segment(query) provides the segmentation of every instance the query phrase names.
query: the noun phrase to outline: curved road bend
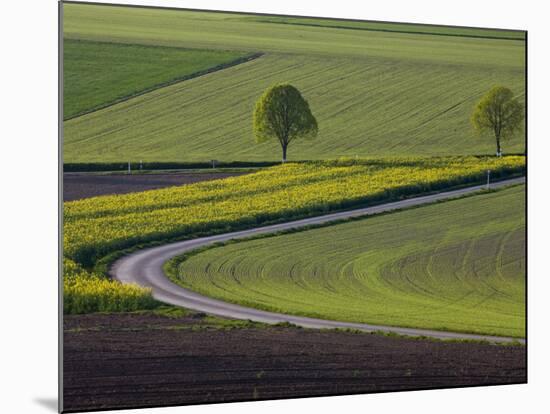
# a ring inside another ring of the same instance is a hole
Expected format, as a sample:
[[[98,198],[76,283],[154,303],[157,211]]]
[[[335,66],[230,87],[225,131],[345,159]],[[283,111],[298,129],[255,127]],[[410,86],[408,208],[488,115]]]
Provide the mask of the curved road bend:
[[[484,340],[494,342],[507,342],[518,339],[493,336],[387,326],[326,320],[269,312],[228,303],[201,295],[177,285],[169,280],[164,273],[162,267],[165,262],[173,257],[205,245],[235,239],[243,238],[342,219],[380,213],[457,197],[485,189],[485,184],[461,189],[433,194],[375,206],[340,212],[283,223],[223,234],[172,243],[156,247],[143,249],[121,258],[114,263],[111,269],[111,276],[124,283],[132,283],[151,288],[156,299],[166,303],[220,316],[272,324],[286,322],[307,328],[325,329],[334,328],[363,330],[368,332],[379,331],[411,336],[427,336],[440,339],[475,340]],[[492,189],[525,182],[525,177],[520,177],[491,184]]]

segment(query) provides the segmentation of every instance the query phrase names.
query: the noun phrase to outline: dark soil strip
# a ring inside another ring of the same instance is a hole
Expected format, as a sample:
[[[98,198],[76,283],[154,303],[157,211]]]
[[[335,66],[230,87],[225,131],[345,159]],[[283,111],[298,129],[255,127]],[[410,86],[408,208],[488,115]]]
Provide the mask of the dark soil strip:
[[[236,172],[226,173],[220,172],[218,173],[180,173],[158,174],[136,174],[132,175],[120,174],[105,175],[85,174],[72,174],[68,173],[64,174],[63,183],[63,197],[64,201],[69,201],[104,195],[119,194],[123,194],[167,187],[194,183],[202,181],[207,181],[241,175],[246,173]]]
[[[526,348],[519,346],[500,346],[472,343],[449,343],[330,331],[307,330],[289,327],[217,329],[209,327],[196,315],[170,319],[165,316],[120,314],[104,315],[64,316],[64,410],[69,411],[114,408],[174,405],[390,391],[463,386],[526,383]]]

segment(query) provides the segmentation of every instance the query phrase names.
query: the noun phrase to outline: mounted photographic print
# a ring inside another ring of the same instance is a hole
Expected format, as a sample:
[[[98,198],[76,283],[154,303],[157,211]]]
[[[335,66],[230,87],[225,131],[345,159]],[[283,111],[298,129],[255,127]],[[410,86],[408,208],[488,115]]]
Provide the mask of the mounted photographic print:
[[[60,7],[60,143],[62,273],[60,277],[61,347],[60,405],[63,412],[212,403],[520,383],[526,383],[526,31],[522,31],[163,8],[61,2]]]

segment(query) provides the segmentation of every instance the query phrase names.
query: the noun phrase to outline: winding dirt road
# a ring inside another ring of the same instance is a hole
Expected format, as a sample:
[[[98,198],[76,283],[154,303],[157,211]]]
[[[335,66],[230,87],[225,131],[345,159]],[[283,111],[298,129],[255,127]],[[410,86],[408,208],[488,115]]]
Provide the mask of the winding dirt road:
[[[468,340],[484,340],[492,342],[510,342],[519,340],[514,338],[398,327],[326,320],[269,312],[228,303],[201,295],[177,285],[168,279],[162,269],[164,263],[173,257],[200,247],[227,240],[244,238],[312,225],[321,224],[337,220],[375,214],[434,202],[458,197],[485,189],[485,184],[450,191],[438,193],[375,206],[340,212],[283,223],[223,234],[172,243],[156,247],[143,249],[121,258],[114,263],[110,273],[116,279],[124,283],[132,283],[151,288],[156,299],[166,303],[220,316],[273,324],[285,322],[308,328],[325,329],[355,329],[370,332],[377,331],[412,336],[425,336],[441,339]],[[525,177],[520,177],[491,184],[492,189],[525,182]],[[526,343],[522,338],[519,342]]]

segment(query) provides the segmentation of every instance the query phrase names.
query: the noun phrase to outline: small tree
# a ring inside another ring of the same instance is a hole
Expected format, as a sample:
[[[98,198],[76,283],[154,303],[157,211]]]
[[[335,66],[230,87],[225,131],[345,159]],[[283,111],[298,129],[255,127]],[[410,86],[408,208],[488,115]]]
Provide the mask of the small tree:
[[[287,153],[287,149],[290,143],[298,138],[313,138],[317,136],[318,130],[318,124],[309,107],[308,103],[296,88],[289,84],[279,84],[273,86],[265,91],[256,104],[253,116],[253,124],[254,134],[257,142],[263,142],[269,139],[276,138],[280,143],[282,150],[282,161],[286,163]]]
[[[520,129],[524,118],[524,109],[522,104],[515,99],[511,90],[502,86],[495,86],[478,102],[471,116],[471,122],[473,126],[478,133],[482,133],[488,131],[493,133],[496,140],[497,156],[502,156],[501,145],[501,139],[510,137]]]

